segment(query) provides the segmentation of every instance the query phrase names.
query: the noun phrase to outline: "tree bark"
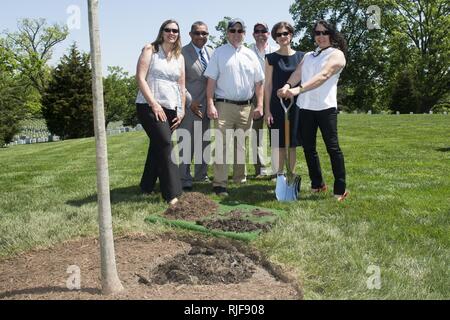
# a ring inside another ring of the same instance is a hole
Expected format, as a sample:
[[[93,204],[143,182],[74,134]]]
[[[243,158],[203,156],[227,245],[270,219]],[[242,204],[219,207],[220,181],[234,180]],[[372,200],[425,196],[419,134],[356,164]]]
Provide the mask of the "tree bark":
[[[102,293],[108,295],[122,291],[123,287],[118,276],[116,265],[113,235],[109,185],[109,178],[106,136],[103,95],[103,87],[100,43],[98,13],[98,0],[88,0],[89,24],[92,70],[92,77],[94,109],[94,123],[96,146],[97,185],[98,201],[98,210],[101,262]]]

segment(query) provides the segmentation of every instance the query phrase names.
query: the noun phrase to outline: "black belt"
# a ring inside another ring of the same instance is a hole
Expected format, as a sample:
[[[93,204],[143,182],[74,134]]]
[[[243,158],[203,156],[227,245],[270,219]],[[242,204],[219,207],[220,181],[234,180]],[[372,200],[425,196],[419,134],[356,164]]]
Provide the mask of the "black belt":
[[[252,100],[237,101],[226,99],[220,98],[216,98],[215,101],[218,102],[223,102],[232,104],[241,105],[250,105],[252,102]]]

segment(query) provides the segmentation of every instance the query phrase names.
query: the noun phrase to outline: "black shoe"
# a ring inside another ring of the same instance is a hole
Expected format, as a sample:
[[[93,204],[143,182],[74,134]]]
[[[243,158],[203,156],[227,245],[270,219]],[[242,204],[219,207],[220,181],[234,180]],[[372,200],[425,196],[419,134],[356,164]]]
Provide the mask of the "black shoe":
[[[213,191],[214,191],[216,195],[220,196],[225,197],[229,195],[226,188],[217,186],[215,187],[213,187]]]
[[[182,188],[183,190],[183,191],[187,192],[191,192],[193,189],[193,187],[191,186],[186,186]]]

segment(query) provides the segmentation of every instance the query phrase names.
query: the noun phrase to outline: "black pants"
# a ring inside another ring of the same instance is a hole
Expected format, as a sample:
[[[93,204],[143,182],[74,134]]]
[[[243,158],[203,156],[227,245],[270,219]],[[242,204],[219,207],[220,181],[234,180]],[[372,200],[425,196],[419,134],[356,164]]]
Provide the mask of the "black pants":
[[[150,139],[149,149],[140,185],[142,191],[149,193],[153,191],[157,178],[160,180],[160,187],[163,198],[168,201],[181,195],[182,191],[178,167],[171,159],[172,148],[170,124],[176,116],[176,111],[164,109],[167,118],[167,122],[158,122],[154,113],[148,104],[136,104],[137,112],[137,116],[140,122]]]
[[[312,188],[319,188],[324,185],[320,164],[319,156],[316,150],[316,140],[317,130],[319,127],[330,158],[335,181],[334,184],[334,195],[341,195],[345,192],[346,186],[346,174],[343,154],[339,146],[337,130],[337,109],[331,108],[321,111],[313,111],[304,109],[300,109],[300,128],[303,141],[303,146],[305,157],[307,164]]]

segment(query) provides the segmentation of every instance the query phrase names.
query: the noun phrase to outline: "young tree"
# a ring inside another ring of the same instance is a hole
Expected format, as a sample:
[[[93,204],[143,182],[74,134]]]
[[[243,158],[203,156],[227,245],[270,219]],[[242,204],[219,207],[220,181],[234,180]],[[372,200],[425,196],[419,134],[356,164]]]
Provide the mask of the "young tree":
[[[94,99],[94,113],[96,144],[97,174],[98,210],[100,241],[102,290],[103,294],[111,294],[122,291],[123,287],[118,276],[116,265],[113,237],[110,197],[106,134],[104,110],[101,57],[99,27],[98,14],[98,0],[88,0],[89,26],[90,40],[92,63],[92,88]]]
[[[92,87],[91,70],[89,62],[89,55],[80,53],[75,44],[73,44],[68,55],[63,56],[60,63],[53,72],[52,77],[42,99],[42,112],[47,124],[48,129],[54,134],[66,139],[94,136],[92,102]]]

